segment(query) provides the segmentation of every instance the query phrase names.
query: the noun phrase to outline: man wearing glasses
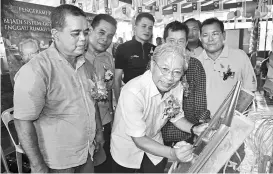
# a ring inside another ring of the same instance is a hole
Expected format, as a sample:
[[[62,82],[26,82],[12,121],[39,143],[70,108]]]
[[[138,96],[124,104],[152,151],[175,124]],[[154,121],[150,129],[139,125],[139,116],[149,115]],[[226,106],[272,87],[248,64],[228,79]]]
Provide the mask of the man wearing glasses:
[[[194,124],[198,124],[201,120],[205,120],[209,118],[210,113],[207,109],[206,88],[206,79],[205,72],[201,63],[195,58],[187,56],[188,65],[189,65],[184,78],[186,79],[188,85],[189,85],[187,90],[189,94],[184,93],[183,100],[183,107],[185,115],[185,118]],[[189,30],[186,24],[176,21],[170,23],[165,27],[164,31],[164,35],[163,37],[166,43],[177,44],[184,48],[186,47],[188,40]],[[162,134],[165,145],[171,146],[180,141],[187,141],[192,143],[192,139],[191,134],[182,131],[174,126],[171,122],[167,122],[167,123],[162,129]]]
[[[24,40],[19,43],[19,51],[22,57],[22,63],[24,64],[28,62],[29,61],[40,52],[40,48],[37,40],[36,40],[29,38]]]
[[[160,131],[163,125],[169,120],[180,129],[187,132],[198,135],[206,129],[207,124],[203,124],[195,127],[195,125],[187,121],[184,117],[184,113],[182,109],[182,104],[184,88],[180,80],[188,66],[185,57],[185,48],[175,44],[163,44],[155,48],[150,65],[150,69],[143,74],[126,83],[121,92],[117,107],[112,131],[111,142],[111,153],[114,160],[112,173],[164,173],[165,166],[168,158],[177,161],[189,161],[193,158],[192,153],[193,148],[190,144],[183,142],[177,144],[176,148],[169,147],[164,145]]]
[[[211,117],[213,117],[215,113],[234,86],[238,80],[242,82],[242,87],[247,90],[252,91],[256,91],[257,83],[255,74],[250,61],[247,55],[243,50],[235,49],[231,48],[224,44],[225,36],[224,25],[222,21],[221,21],[216,18],[209,18],[204,21],[201,26],[201,41],[203,45],[204,50],[198,58],[201,62],[205,70],[207,79],[206,81],[206,85],[208,104],[208,108],[211,113]],[[236,164],[235,170],[231,167],[227,167],[225,173],[234,173],[239,171],[235,171],[238,167],[244,155],[244,144],[238,149],[236,156],[235,154],[231,157],[230,161]]]
[[[95,140],[99,145],[103,140],[103,132],[97,131],[102,129],[101,121],[99,115],[95,115],[95,109],[94,102],[90,94],[91,85],[90,84],[92,73],[90,68],[91,64],[81,55],[84,53],[89,31],[85,13],[76,6],[66,4],[56,7],[52,12],[51,18],[52,26],[51,34],[54,40],[50,47],[37,55],[20,69],[15,77],[14,96],[14,121],[19,139],[25,153],[29,159],[32,173],[94,173],[93,160],[92,159],[95,147]]]

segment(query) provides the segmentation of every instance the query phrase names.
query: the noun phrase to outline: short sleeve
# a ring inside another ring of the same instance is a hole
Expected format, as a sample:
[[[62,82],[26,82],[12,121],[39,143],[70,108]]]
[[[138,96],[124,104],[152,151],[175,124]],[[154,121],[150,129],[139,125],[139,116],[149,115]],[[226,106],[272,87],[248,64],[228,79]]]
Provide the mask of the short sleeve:
[[[33,69],[29,64],[26,64],[19,70],[15,77],[14,94],[14,118],[21,120],[37,120],[43,108],[45,103],[46,87],[45,81],[43,79],[40,74],[39,74],[35,71]]]
[[[123,48],[125,47],[123,45],[119,45],[121,46],[118,46],[116,53],[115,62],[115,69],[124,69],[126,66],[126,60],[124,56],[125,53]]]
[[[255,73],[251,63],[250,60],[247,55],[243,52],[242,55],[243,53],[242,57],[244,58],[244,65],[242,71],[243,84],[242,84],[244,89],[246,89],[252,91],[256,91],[257,87],[257,82]]]
[[[144,111],[142,102],[140,100],[137,95],[136,95],[131,92],[127,91],[122,91],[119,99],[119,103],[122,111],[122,115],[124,119],[125,125],[125,131],[127,135],[134,137],[141,137],[146,135],[146,124],[144,118]]]

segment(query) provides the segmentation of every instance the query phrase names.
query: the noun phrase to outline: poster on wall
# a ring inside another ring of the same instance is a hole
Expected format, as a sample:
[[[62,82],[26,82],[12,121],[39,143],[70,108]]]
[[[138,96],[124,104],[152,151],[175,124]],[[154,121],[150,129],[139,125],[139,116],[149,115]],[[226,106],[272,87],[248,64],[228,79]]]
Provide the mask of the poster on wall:
[[[36,41],[41,49],[41,51],[49,46],[51,39],[51,33],[50,35],[51,27],[50,17],[53,7],[44,6],[33,4],[21,2],[6,0],[2,0],[2,4],[1,15],[2,15],[1,22],[1,31],[5,46],[6,54],[10,77],[13,84],[13,78],[15,74],[20,68],[24,63],[22,59],[22,55],[20,53],[19,46],[21,42],[27,39],[32,39]]]
[[[31,40],[40,48],[39,51],[42,51],[48,48],[52,42],[51,37],[51,23],[50,19],[51,13],[54,7],[41,5],[22,2],[11,0],[1,0],[1,35],[3,39],[5,47],[6,57],[4,64],[7,64],[8,70],[1,70],[9,73],[1,74],[2,83],[1,94],[1,111],[7,109],[11,106],[10,102],[12,102],[12,90],[14,82],[14,77],[17,72],[26,62],[25,56],[26,57],[32,56],[30,55],[35,53],[26,53],[24,54],[22,49],[27,40]],[[91,21],[95,15],[87,12],[87,20]],[[9,92],[9,95],[5,93]]]

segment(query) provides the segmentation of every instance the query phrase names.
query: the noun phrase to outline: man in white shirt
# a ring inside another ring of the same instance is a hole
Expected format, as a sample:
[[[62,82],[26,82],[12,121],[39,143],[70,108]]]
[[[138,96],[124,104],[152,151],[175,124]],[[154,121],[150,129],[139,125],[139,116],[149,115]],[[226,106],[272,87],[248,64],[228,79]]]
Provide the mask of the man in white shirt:
[[[238,80],[242,82],[242,87],[250,91],[255,91],[257,86],[256,76],[253,69],[250,61],[247,55],[243,50],[235,49],[231,48],[224,44],[225,34],[223,22],[215,18],[209,18],[204,21],[201,26],[201,40],[204,50],[198,58],[201,62],[205,70],[206,76],[206,83],[207,99],[208,109],[211,113],[211,117],[213,117],[215,113],[234,86]],[[244,143],[237,151],[230,159],[236,165],[235,170],[237,169],[240,163],[244,156]],[[224,172],[229,173],[235,173],[234,168],[228,166]],[[222,172],[220,169],[220,173]]]
[[[114,160],[112,172],[117,173],[132,173],[136,171],[143,173],[163,173],[166,163],[166,158],[184,162],[192,159],[192,145],[185,142],[177,144],[178,148],[173,148],[163,145],[161,129],[164,125],[169,120],[180,129],[187,132],[198,135],[207,127],[206,123],[198,126],[191,123],[184,118],[184,113],[182,109],[183,86],[180,80],[187,68],[187,64],[185,56],[185,49],[178,45],[164,44],[156,47],[150,65],[150,69],[140,76],[133,79],[125,85],[122,89],[115,115],[111,138],[111,153]]]
[[[206,79],[208,106],[212,117],[233,87],[237,81],[242,81],[242,87],[250,91],[255,91],[257,86],[256,76],[253,69],[250,61],[248,57],[244,51],[239,49],[235,49],[231,48],[224,44],[225,37],[224,26],[222,21],[220,21],[216,18],[211,18],[206,20],[202,23],[201,32],[201,41],[203,45],[204,50],[198,58],[202,64],[205,70],[206,74]]]

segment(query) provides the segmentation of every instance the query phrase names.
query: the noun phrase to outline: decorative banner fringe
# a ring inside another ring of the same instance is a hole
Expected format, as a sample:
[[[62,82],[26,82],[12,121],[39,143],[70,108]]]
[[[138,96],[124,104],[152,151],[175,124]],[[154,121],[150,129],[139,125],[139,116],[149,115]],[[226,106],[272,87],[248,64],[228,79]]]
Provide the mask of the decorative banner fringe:
[[[261,19],[257,18],[253,20],[252,29],[250,40],[250,44],[249,51],[250,54],[257,52],[258,44],[259,40],[258,42],[259,34],[259,24],[260,20]]]
[[[97,0],[91,0],[92,7],[92,11],[96,13],[97,12],[97,8],[96,3]]]
[[[100,9],[99,4],[99,0],[96,0],[96,11],[98,11]]]
[[[200,18],[201,8],[201,2],[192,2],[192,12],[193,16],[196,16],[194,17],[199,19]]]
[[[143,3],[143,0],[132,0],[132,3],[134,7],[142,7]]]
[[[214,6],[214,11],[219,11],[220,9],[220,1],[218,0],[214,0],[213,4]]]
[[[242,18],[241,23],[246,23],[246,0],[242,0]]]
[[[138,13],[142,13],[142,6],[138,6]]]
[[[159,6],[163,7],[167,5],[168,5],[168,0],[160,0],[159,3],[160,1],[160,5]]]
[[[179,3],[177,4],[172,4],[173,14],[174,20],[180,21],[181,22],[182,21],[181,16],[181,4]]]
[[[122,7],[122,13],[125,14],[126,14],[126,7],[124,7],[126,6]]]
[[[108,8],[108,0],[104,0],[104,7]]]
[[[60,0],[60,5],[66,4],[66,0]]]
[[[156,6],[155,9],[155,19],[158,20],[162,20],[163,18],[163,11],[162,6]]]

